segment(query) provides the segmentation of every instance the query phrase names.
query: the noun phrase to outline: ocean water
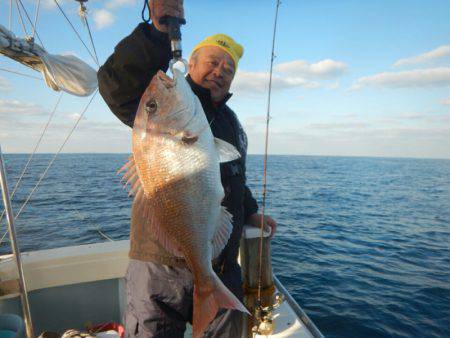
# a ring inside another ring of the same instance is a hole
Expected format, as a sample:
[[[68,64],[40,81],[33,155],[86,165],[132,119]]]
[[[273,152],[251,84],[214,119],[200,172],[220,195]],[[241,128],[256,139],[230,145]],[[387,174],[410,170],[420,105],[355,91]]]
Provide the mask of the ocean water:
[[[272,244],[274,272],[326,337],[450,337],[450,160],[284,156],[269,156],[269,164],[267,212],[278,221],[279,227]],[[62,154],[55,162],[47,177],[16,221],[17,233],[21,249],[25,251],[104,241],[97,229],[116,240],[127,239],[129,232],[129,211],[131,200],[123,189],[116,172],[126,160],[127,154]],[[37,155],[14,198],[13,209],[17,212],[50,160],[52,155]],[[248,183],[260,200],[263,168],[263,157],[255,155],[248,158]],[[27,155],[6,155],[7,174],[11,191],[27,159]],[[7,236],[0,246],[0,253],[10,252]],[[3,220],[0,236],[4,234],[5,224]]]

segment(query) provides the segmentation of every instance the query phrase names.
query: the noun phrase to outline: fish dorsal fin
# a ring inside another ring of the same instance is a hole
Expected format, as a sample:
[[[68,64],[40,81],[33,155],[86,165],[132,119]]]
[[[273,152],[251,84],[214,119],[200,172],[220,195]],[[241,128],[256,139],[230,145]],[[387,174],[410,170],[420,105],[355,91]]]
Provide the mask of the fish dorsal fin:
[[[241,157],[240,154],[234,146],[229,143],[222,140],[218,138],[214,138],[215,143],[217,151],[219,155],[219,160],[221,163],[235,160]]]
[[[232,215],[227,211],[225,207],[221,206],[221,212],[219,220],[219,225],[217,228],[212,241],[212,259],[216,258],[220,254],[227,243],[231,235],[232,229]]]
[[[134,195],[136,195],[142,188],[142,186],[137,172],[137,168],[134,159],[133,155],[132,154],[129,158],[128,162],[120,169],[119,168],[118,174],[122,172],[125,172],[122,177],[121,181],[124,183],[124,189],[130,187],[129,196]]]

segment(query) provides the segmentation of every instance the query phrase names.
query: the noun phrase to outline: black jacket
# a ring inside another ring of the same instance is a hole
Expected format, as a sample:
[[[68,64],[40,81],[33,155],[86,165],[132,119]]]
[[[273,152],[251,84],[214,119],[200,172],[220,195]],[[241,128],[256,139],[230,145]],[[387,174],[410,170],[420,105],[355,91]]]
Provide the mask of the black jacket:
[[[147,86],[158,70],[167,71],[171,53],[168,35],[159,31],[152,25],[140,23],[132,33],[117,45],[114,52],[100,69],[98,73],[99,89],[102,96],[114,114],[124,123],[132,127],[140,99]],[[225,197],[222,203],[233,216],[233,231],[230,239],[219,259],[219,263],[235,263],[237,258],[240,238],[242,233],[242,227],[246,218],[257,211],[257,204],[246,184],[245,170],[245,162],[247,147],[247,138],[235,114],[226,104],[231,94],[219,105],[213,104],[209,90],[196,85],[188,75],[188,81],[193,91],[198,97],[202,105],[214,136],[234,145],[242,155],[241,159],[226,163],[220,165],[222,183],[225,191]]]

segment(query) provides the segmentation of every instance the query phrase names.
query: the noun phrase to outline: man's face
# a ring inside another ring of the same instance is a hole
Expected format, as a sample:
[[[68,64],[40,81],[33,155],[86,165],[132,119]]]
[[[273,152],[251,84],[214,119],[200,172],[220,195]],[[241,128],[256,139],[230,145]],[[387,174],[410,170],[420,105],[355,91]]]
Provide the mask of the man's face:
[[[206,46],[201,48],[195,53],[194,58],[191,57],[189,64],[189,73],[193,81],[202,87],[210,90],[212,100],[216,102],[223,100],[228,93],[235,73],[235,68],[232,58],[224,51],[221,48],[213,46]]]

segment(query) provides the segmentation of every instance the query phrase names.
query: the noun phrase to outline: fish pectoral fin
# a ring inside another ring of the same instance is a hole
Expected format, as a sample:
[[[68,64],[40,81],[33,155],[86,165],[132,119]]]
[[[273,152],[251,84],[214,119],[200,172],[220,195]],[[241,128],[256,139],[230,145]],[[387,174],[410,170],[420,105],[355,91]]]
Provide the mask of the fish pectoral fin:
[[[212,259],[216,258],[220,254],[227,243],[231,235],[232,229],[232,215],[227,211],[225,207],[221,206],[221,212],[219,221],[219,225],[217,228],[212,241]]]
[[[177,257],[184,257],[176,242],[168,236],[163,227],[153,208],[154,203],[150,198],[145,195],[143,189],[137,193],[133,202],[131,216],[131,220],[132,224],[139,224],[140,227],[145,227],[151,232],[154,239],[169,253]]]
[[[241,157],[239,152],[238,151],[233,145],[218,138],[214,138],[215,143],[219,156],[219,160],[221,163],[226,162],[232,161],[240,158]]]

